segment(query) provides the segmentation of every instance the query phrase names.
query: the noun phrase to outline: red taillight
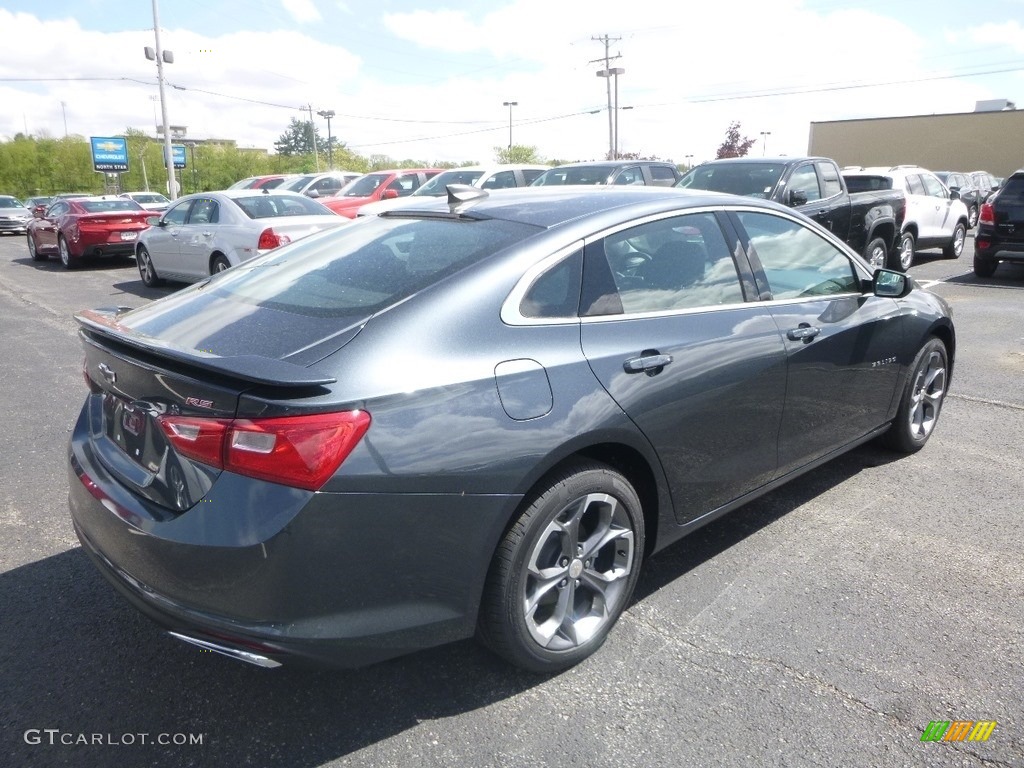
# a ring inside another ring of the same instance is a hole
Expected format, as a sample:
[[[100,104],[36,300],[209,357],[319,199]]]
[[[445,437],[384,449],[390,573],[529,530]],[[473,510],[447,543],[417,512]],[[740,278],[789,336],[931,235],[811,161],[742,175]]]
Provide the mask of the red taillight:
[[[979,222],[982,223],[994,224],[994,213],[992,203],[983,203],[980,210],[979,218]]]
[[[291,238],[288,235],[276,233],[273,228],[266,228],[260,235],[258,242],[258,250],[270,250],[291,242]]]
[[[264,419],[222,419],[168,416],[160,417],[161,426],[176,450],[186,456],[211,466],[240,474],[307,490],[317,490],[330,478],[351,452],[370,426],[370,415],[364,411],[348,411]]]

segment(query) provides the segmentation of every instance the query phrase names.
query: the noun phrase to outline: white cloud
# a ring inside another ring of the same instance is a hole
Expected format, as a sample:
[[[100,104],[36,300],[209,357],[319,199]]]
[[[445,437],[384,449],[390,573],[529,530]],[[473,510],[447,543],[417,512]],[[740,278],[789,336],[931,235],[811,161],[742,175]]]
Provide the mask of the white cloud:
[[[306,24],[321,21],[322,17],[319,11],[312,0],[281,0],[283,8],[300,24]]]

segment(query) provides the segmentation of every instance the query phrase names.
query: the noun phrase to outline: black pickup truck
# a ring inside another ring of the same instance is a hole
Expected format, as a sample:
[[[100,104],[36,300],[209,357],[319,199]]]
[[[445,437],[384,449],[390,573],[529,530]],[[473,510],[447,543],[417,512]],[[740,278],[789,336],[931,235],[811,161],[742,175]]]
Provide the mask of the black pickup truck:
[[[676,185],[681,188],[702,189],[773,200],[797,210],[828,229],[862,255],[874,267],[884,267],[893,263],[906,210],[906,200],[902,191],[890,190],[850,193],[834,160],[818,157],[751,158],[743,157],[711,161],[693,168]]]

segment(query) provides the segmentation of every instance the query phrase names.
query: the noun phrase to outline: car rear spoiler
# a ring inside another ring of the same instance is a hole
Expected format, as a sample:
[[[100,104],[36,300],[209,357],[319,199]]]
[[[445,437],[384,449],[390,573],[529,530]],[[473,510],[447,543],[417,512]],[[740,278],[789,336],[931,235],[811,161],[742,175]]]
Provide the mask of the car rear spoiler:
[[[75,320],[82,326],[80,332],[87,340],[90,335],[94,334],[151,354],[196,368],[250,383],[287,388],[311,387],[333,383],[337,378],[313,372],[306,368],[283,360],[252,355],[221,357],[191,349],[182,348],[151,337],[141,335],[129,327],[119,323],[116,318],[124,310],[120,308],[102,308],[90,310],[84,310],[74,315]]]

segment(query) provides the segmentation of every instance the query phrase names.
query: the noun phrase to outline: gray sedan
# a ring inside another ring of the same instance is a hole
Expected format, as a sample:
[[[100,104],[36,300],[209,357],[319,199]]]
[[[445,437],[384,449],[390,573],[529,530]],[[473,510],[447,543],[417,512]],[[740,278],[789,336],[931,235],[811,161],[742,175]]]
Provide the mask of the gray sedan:
[[[12,233],[19,234],[26,234],[28,222],[33,218],[32,212],[19,200],[11,196],[0,195],[0,234]]]
[[[189,195],[179,199],[147,230],[140,235],[136,248],[136,257],[141,278],[147,286],[157,285],[165,279],[193,282],[313,233],[345,224],[349,221],[303,195],[273,190],[230,190]]]

